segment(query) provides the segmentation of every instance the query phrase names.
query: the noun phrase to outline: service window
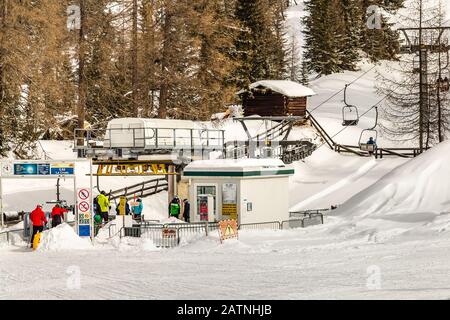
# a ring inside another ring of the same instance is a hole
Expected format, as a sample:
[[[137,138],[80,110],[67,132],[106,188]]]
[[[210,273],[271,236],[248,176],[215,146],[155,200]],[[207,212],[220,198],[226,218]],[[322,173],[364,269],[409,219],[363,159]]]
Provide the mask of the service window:
[[[201,216],[206,213],[205,211],[207,207],[207,195],[209,195],[213,197],[213,215],[216,216],[217,210],[217,187],[215,186],[197,186],[196,190],[197,192],[197,216]]]

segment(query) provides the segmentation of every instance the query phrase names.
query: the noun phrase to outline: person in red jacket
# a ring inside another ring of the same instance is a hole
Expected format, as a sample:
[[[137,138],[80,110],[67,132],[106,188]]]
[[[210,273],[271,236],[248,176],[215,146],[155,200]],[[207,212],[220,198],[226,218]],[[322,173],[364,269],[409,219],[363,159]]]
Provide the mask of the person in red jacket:
[[[31,239],[31,246],[33,245],[33,241],[35,236],[38,232],[43,232],[44,225],[47,224],[47,220],[44,212],[42,209],[42,205],[38,204],[36,208],[31,212],[30,217],[31,222],[33,226],[33,231]]]
[[[64,220],[64,213],[68,212],[68,210],[62,207],[58,204],[56,204],[51,213],[52,223],[52,228],[53,228],[61,224]]]

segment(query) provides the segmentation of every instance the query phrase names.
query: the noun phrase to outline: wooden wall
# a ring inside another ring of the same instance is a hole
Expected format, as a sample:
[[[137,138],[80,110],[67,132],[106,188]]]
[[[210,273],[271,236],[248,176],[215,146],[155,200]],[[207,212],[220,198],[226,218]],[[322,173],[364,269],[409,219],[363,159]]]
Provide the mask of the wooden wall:
[[[264,94],[254,93],[252,99],[244,96],[243,98],[244,116],[258,115],[263,116],[285,116],[289,115],[298,116],[306,116],[307,97],[295,98],[288,98],[280,94],[271,92],[270,94]]]

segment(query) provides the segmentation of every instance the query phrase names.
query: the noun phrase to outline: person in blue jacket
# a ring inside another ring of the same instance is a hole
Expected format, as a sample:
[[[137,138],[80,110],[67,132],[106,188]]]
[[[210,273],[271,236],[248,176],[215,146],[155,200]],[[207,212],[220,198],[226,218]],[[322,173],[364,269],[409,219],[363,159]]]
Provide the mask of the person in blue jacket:
[[[135,220],[142,221],[142,216],[143,206],[142,199],[138,197],[137,202],[139,204],[132,206],[132,212],[134,216]]]
[[[373,146],[373,150],[375,150],[377,147],[376,142],[373,137],[370,137],[368,141],[367,140],[367,145],[371,145]],[[374,151],[370,150],[369,149],[369,154],[373,154]]]
[[[376,145],[376,142],[375,142],[373,137],[370,137],[367,143],[369,145]]]

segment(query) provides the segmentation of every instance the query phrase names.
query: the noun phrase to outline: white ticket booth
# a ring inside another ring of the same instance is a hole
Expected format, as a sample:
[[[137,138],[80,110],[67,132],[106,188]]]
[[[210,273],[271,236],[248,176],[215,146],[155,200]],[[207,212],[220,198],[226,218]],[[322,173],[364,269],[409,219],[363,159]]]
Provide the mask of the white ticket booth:
[[[184,170],[183,179],[188,181],[189,189],[189,196],[191,205],[190,218],[191,222],[207,221],[211,222],[234,218],[239,224],[289,220],[289,176],[294,175],[294,169],[277,159],[225,159],[223,160],[201,160],[190,163]]]

